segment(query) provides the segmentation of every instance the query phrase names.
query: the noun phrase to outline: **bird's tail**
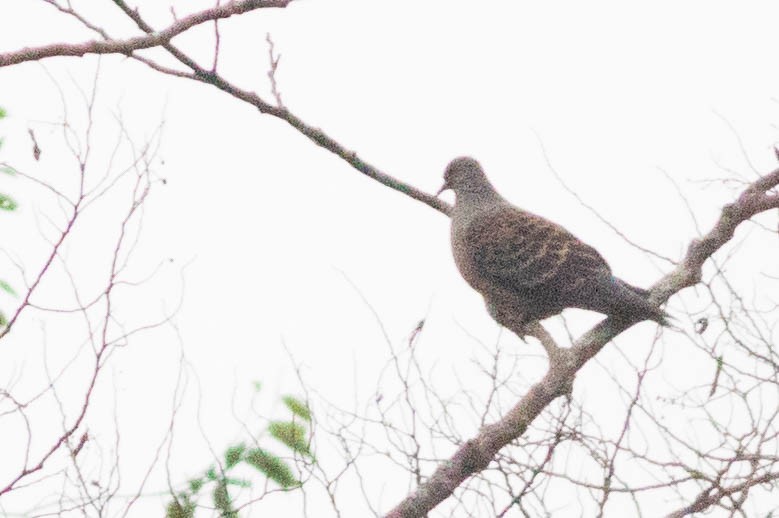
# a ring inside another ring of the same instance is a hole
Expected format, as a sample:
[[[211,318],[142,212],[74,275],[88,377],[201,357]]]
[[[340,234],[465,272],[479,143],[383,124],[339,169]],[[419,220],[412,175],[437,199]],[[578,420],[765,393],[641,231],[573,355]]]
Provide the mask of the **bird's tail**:
[[[670,326],[670,320],[673,318],[661,308],[653,303],[649,299],[649,291],[631,285],[615,277],[614,279],[617,289],[621,292],[619,296],[613,299],[620,304],[612,309],[618,314],[620,313],[634,317],[639,317],[652,320],[664,326]]]

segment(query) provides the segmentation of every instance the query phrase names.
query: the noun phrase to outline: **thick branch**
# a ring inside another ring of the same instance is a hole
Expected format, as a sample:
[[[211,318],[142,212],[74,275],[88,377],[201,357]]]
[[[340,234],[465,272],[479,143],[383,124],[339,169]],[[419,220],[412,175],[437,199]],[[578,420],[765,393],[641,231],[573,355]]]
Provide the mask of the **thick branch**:
[[[122,0],[112,1],[145,32],[147,36],[123,40],[93,41],[74,45],[56,44],[38,48],[26,49],[0,55],[0,67],[55,56],[80,56],[90,53],[117,53],[131,55],[135,51],[158,46],[165,48],[179,61],[192,70],[190,74],[167,68],[137,56],[133,56],[158,71],[179,77],[184,77],[214,86],[236,98],[250,104],[265,114],[271,115],[285,121],[316,144],[337,155],[366,176],[384,185],[409,196],[445,214],[449,214],[451,206],[444,201],[382,172],[362,159],[353,151],[347,149],[320,129],[309,125],[284,107],[270,104],[254,93],[243,90],[229,83],[217,74],[200,66],[186,54],[169,42],[174,36],[198,24],[242,13],[259,8],[284,7],[293,0],[248,0],[236,1],[191,15],[178,21],[163,31],[156,31],[144,21],[138,12],[130,7]]]
[[[612,339],[635,323],[607,318],[575,342],[568,355],[561,356],[559,361],[551,362],[549,371],[501,420],[485,427],[473,438],[460,447],[451,458],[441,463],[436,471],[410,495],[385,516],[388,518],[408,518],[424,516],[442,501],[450,496],[457,487],[470,476],[486,468],[501,448],[520,437],[540,412],[557,397],[565,393],[576,373]],[[693,241],[684,258],[675,270],[661,278],[651,290],[652,300],[663,302],[672,295],[696,283],[701,279],[703,263],[731,239],[738,225],[760,212],[779,207],[779,197],[768,192],[779,184],[779,168],[748,186],[735,202],[724,207],[716,224],[702,239]]]
[[[758,485],[771,483],[779,479],[779,473],[773,472],[769,472],[755,478],[751,478],[743,483],[728,487],[713,487],[701,492],[699,496],[690,505],[669,514],[666,518],[682,518],[692,514],[706,511],[710,507],[718,503],[725,497],[746,491],[752,487]]]
[[[637,322],[619,321],[609,318],[596,326],[579,339],[571,348],[550,363],[551,367],[542,380],[530,388],[527,394],[498,422],[484,427],[479,434],[462,445],[451,458],[441,463],[431,476],[386,516],[394,518],[423,516],[451,494],[468,477],[486,468],[500,449],[521,436],[536,417],[557,397],[568,392],[576,372],[611,340]],[[451,207],[439,199],[378,170],[319,129],[307,124],[284,107],[271,105],[257,95],[234,86],[213,71],[202,68],[192,59],[169,42],[176,33],[167,32],[185,20],[181,20],[159,34],[143,21],[137,11],[130,9],[123,0],[112,0],[147,34],[147,38],[166,49],[193,72],[186,73],[166,68],[156,63],[137,56],[133,56],[159,71],[209,84],[257,108],[260,112],[282,119],[317,145],[331,151],[369,178],[420,201],[445,214],[450,214]],[[711,231],[691,243],[683,260],[676,269],[659,280],[652,289],[652,299],[661,302],[683,289],[700,281],[704,262],[732,238],[738,225],[756,214],[779,206],[779,195],[768,192],[779,184],[779,169],[751,184],[734,203],[727,205]],[[236,9],[238,5],[246,11],[260,7],[284,7],[289,1],[267,2],[244,0],[203,12]],[[214,16],[202,19],[199,23],[218,18]],[[136,37],[135,43],[148,40]],[[113,52],[128,53],[124,48]]]
[[[689,246],[683,260],[674,271],[663,277],[652,289],[652,298],[657,302],[664,302],[673,294],[700,281],[703,263],[732,238],[738,225],[759,213],[775,208],[779,208],[779,195],[769,192],[779,184],[779,168],[753,182],[740,194],[736,201],[723,207],[720,217],[712,229],[700,239],[693,240]]]
[[[57,56],[83,56],[87,54],[119,54],[128,55],[135,51],[160,46],[167,43],[175,36],[186,31],[195,26],[209,21],[227,18],[231,16],[262,8],[279,8],[286,7],[292,0],[238,0],[190,15],[177,21],[162,31],[150,32],[143,36],[121,40],[89,41],[77,44],[60,43],[31,48],[24,48],[19,50],[0,54],[0,67]]]
[[[610,318],[597,325],[578,340],[570,350],[551,361],[549,371],[501,420],[482,429],[479,434],[461,446],[450,459],[444,461],[430,477],[388,514],[388,518],[422,517],[451,495],[458,486],[470,476],[486,468],[501,448],[521,436],[543,409],[559,396],[568,393],[576,372],[607,343],[636,322],[615,320]],[[715,226],[703,239],[694,241],[690,246],[684,259],[673,272],[663,277],[652,289],[652,299],[662,303],[675,293],[700,281],[702,264],[730,239],[739,224],[757,213],[779,205],[777,195],[766,192],[779,184],[779,169],[749,186],[734,204],[725,207]],[[422,202],[445,214],[450,214],[451,207],[443,201],[383,173],[357,156],[319,129],[308,125],[284,107],[270,105],[254,93],[242,90],[224,80],[221,76],[204,69],[168,42],[164,47],[194,72],[188,77],[214,86],[238,99],[253,105],[261,112],[284,120],[319,146],[333,152],[366,176]],[[146,33],[152,30],[136,13],[124,10]],[[121,8],[124,0],[113,0]],[[159,64],[147,63],[159,71]],[[181,73],[171,71],[175,76]]]
[[[356,152],[347,149],[320,129],[309,125],[283,106],[276,106],[267,102],[255,93],[244,90],[230,83],[217,74],[200,66],[191,58],[168,41],[162,46],[183,64],[192,70],[192,74],[184,74],[176,70],[168,69],[148,60],[140,60],[158,71],[180,77],[185,77],[214,86],[230,95],[251,105],[261,112],[282,119],[317,145],[337,155],[366,176],[384,185],[409,196],[445,214],[450,214],[451,208],[449,204],[433,195],[426,193],[379,170],[359,157]],[[154,32],[153,28],[145,22],[137,11],[130,9],[123,0],[112,0],[115,4],[133,20],[140,29],[149,34]]]

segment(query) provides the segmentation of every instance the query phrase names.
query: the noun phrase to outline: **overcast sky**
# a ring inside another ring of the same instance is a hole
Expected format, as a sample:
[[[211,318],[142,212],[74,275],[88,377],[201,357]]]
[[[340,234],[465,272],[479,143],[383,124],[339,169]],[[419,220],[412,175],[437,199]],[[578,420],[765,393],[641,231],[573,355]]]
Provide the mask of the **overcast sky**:
[[[679,185],[705,231],[734,192],[699,180],[753,175],[773,168],[779,116],[779,69],[776,65],[777,2],[500,2],[426,1],[405,2],[300,0],[285,10],[257,12],[222,22],[220,72],[240,85],[268,96],[266,32],[271,34],[281,58],[276,79],[286,106],[381,170],[431,193],[439,188],[447,161],[465,153],[480,159],[493,183],[510,201],[562,224],[600,251],[620,278],[647,287],[669,267],[631,246],[561,187],[549,165],[579,196],[635,243],[677,260],[698,230],[674,184]],[[123,57],[60,58],[0,69],[0,103],[11,115],[0,127],[5,142],[0,158],[72,191],[76,174],[54,122],[63,119],[63,97],[74,125],[84,126],[78,88],[89,89],[99,64],[96,119],[107,129],[95,136],[96,168],[106,163],[120,118],[139,146],[164,122],[155,170],[167,183],[153,185],[131,271],[141,276],[164,264],[155,277],[125,301],[129,320],[160,318],[184,300],[174,319],[181,341],[170,326],[140,338],[115,354],[89,427],[99,436],[115,405],[123,427],[122,447],[140,457],[138,467],[127,466],[128,488],[144,473],[167,427],[179,357],[186,356],[189,394],[179,422],[193,422],[198,406],[205,435],[217,450],[243,433],[233,414],[244,415],[253,380],[263,381],[265,415],[280,413],[277,394],[301,393],[293,366],[299,364],[307,384],[324,399],[346,408],[363,408],[371,399],[390,353],[374,310],[394,347],[400,349],[420,318],[428,318],[418,353],[444,395],[462,388],[452,372],[466,373],[481,347],[468,334],[492,345],[500,335],[477,294],[459,277],[450,255],[448,219],[430,208],[369,180],[286,125],[207,86],[163,76]],[[0,4],[0,52],[58,41],[78,42],[94,37],[42,1],[6,0]],[[57,214],[56,205],[19,180],[1,176],[0,192],[14,192],[21,206],[17,215],[0,215],[1,246],[33,271],[42,260],[41,213]],[[42,315],[30,315],[0,351],[0,381],[37,366],[45,342],[55,363],[71,358],[81,343],[41,332]],[[199,431],[181,430],[174,472],[182,481],[211,462]],[[89,0],[72,4],[115,36],[135,35],[118,10]],[[662,375],[673,385],[682,384],[695,351],[670,350]],[[213,38],[209,25],[175,40],[208,62]],[[584,399],[599,397],[597,375],[612,359],[606,349],[601,366],[589,365],[576,381]],[[743,278],[767,264],[777,244],[751,244]],[[144,0],[136,3],[159,28],[171,22],[167,2]],[[653,335],[654,323],[642,323],[617,342],[627,346]],[[568,309],[569,324],[581,331],[600,316]],[[385,510],[407,491],[404,479],[380,498]],[[210,6],[210,1],[174,1],[178,15]],[[43,150],[40,162],[32,160],[27,127],[34,128]],[[85,273],[91,268],[89,249],[68,249]],[[24,286],[6,261],[0,277]],[[505,334],[500,341],[541,354]],[[671,299],[669,311],[683,310],[680,300]],[[695,311],[695,294],[688,293],[686,305]],[[8,314],[15,302],[8,297],[1,307]],[[107,216],[105,233],[117,228]]]

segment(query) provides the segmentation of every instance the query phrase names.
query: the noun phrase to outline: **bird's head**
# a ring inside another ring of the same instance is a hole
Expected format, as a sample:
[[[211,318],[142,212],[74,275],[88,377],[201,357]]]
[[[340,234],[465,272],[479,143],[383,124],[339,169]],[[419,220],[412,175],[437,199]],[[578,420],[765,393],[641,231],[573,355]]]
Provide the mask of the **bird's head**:
[[[444,175],[444,183],[435,196],[440,195],[443,191],[451,189],[457,194],[473,191],[480,191],[485,188],[493,190],[479,162],[473,158],[469,157],[458,157],[453,160],[447,165]]]

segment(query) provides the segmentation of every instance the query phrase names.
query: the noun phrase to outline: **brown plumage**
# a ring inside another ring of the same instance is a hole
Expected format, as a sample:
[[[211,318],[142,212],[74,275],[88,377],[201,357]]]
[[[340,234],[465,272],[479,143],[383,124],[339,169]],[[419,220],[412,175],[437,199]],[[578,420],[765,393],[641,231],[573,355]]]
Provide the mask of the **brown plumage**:
[[[514,328],[560,313],[563,309],[571,307],[593,310],[611,316],[641,320],[650,319],[666,325],[666,315],[664,311],[647,300],[648,293],[613,276],[610,267],[597,251],[577,238],[563,227],[541,217],[516,207],[500,196],[490,183],[478,162],[468,156],[454,159],[446,168],[444,184],[439,192],[449,188],[455,191],[456,199],[452,215],[451,239],[455,262],[466,281],[483,295],[493,315],[503,325]]]

